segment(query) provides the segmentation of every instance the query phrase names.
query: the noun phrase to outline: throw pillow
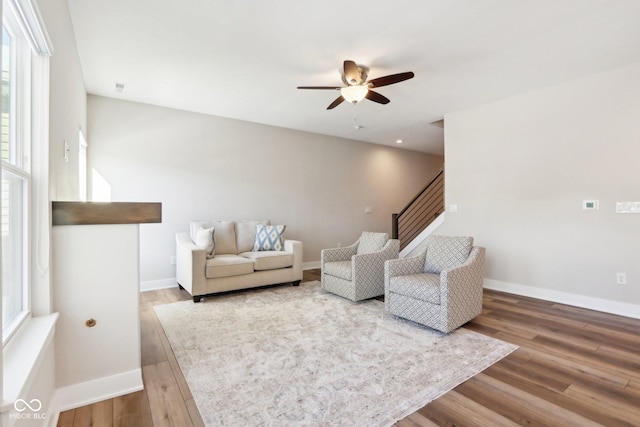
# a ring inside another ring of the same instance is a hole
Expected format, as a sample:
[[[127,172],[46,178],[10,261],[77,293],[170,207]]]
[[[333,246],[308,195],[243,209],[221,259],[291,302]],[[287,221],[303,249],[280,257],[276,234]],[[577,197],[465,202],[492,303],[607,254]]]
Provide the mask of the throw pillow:
[[[198,248],[205,249],[206,254],[207,258],[213,258],[215,250],[215,240],[214,236],[215,230],[214,228],[199,228],[196,233],[196,239],[195,244]]]
[[[284,249],[283,234],[286,227],[285,225],[266,225],[258,224],[257,227],[256,236],[253,251],[280,251]]]

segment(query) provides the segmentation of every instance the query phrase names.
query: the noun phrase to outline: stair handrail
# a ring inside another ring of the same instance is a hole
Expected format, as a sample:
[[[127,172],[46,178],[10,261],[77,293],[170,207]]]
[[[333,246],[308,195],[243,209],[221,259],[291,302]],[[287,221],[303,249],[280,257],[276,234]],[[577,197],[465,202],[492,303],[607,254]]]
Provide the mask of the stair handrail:
[[[439,179],[444,172],[444,168],[442,168],[429,182],[423,189],[419,191],[413,199],[398,213],[392,214],[392,238],[397,239],[398,237],[398,221],[399,217],[403,215],[431,186],[435,181]]]

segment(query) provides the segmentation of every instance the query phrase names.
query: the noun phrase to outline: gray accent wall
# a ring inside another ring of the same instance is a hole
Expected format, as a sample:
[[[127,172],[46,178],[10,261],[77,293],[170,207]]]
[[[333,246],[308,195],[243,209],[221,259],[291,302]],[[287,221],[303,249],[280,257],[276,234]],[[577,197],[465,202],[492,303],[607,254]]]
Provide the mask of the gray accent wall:
[[[88,99],[88,142],[89,174],[94,169],[110,184],[112,201],[163,202],[163,224],[141,225],[141,282],[168,283],[175,275],[175,266],[170,265],[170,258],[175,255],[175,232],[188,231],[189,221],[205,219],[270,219],[273,224],[286,224],[285,237],[303,241],[306,266],[319,262],[321,249],[354,243],[363,230],[391,232],[391,214],[400,210],[442,167],[443,157],[362,142],[137,103],[91,95]],[[372,214],[366,214],[364,207],[372,207]]]
[[[640,214],[620,214],[615,211],[617,201],[640,201],[640,63],[630,65],[445,116],[446,200],[446,221],[437,233],[474,235],[476,244],[486,247],[487,265],[485,285],[513,292],[607,310],[607,300],[621,304],[611,304],[628,310],[611,310],[640,314]],[[599,200],[599,210],[584,211],[581,202],[592,199]],[[628,283],[624,286],[616,283],[616,272],[626,272]],[[458,212],[448,210],[452,204],[457,205]]]

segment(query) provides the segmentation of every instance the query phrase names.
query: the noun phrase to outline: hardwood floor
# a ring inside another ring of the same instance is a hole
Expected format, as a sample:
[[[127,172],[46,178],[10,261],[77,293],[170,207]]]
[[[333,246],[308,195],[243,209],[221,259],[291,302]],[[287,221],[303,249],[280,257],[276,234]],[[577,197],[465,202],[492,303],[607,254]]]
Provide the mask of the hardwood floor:
[[[398,423],[395,427],[441,426],[640,426],[640,320],[632,319],[524,297],[485,290],[483,313],[464,327],[520,346],[515,352]],[[204,426],[203,422],[163,330],[153,310],[154,305],[189,299],[189,294],[176,288],[142,293],[140,300],[143,378],[145,390],[61,413],[57,425],[63,427],[106,426]],[[319,269],[304,272],[304,281],[319,280]]]

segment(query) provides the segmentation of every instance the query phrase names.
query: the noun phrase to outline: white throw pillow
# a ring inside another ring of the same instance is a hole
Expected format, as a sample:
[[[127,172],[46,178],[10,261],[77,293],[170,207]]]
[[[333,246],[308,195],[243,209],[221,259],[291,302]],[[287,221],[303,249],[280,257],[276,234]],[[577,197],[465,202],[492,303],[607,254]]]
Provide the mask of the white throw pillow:
[[[214,228],[199,228],[196,233],[196,237],[195,244],[198,248],[205,249],[206,254],[207,258],[213,258],[215,251],[215,240],[214,236],[215,230]]]

